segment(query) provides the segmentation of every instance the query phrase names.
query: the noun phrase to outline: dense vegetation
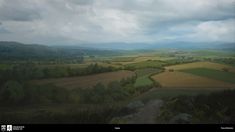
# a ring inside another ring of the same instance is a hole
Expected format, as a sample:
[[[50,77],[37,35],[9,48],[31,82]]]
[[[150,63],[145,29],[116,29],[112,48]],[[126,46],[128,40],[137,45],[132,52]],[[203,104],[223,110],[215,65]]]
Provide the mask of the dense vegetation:
[[[213,61],[225,64],[229,64],[230,65],[235,66],[235,58],[215,58],[217,59],[213,59]]]
[[[94,74],[98,73],[114,71],[118,69],[108,66],[109,67],[104,67],[97,64],[91,64],[84,68],[80,68],[60,67],[54,67],[50,68],[46,67],[36,67],[38,66],[32,63],[26,63],[24,64],[20,64],[12,66],[12,68],[4,69],[0,70],[0,84],[2,84],[6,81],[9,80],[13,80],[22,81],[34,79],[54,78],[64,77],[77,76]]]
[[[180,58],[168,60],[160,61],[162,60],[150,60],[139,62],[129,64],[125,65],[125,69],[133,70],[146,68],[150,68],[165,69],[162,67],[166,66],[179,64],[188,63],[189,63],[197,61],[197,60],[185,58],[180,57]]]
[[[144,68],[162,68],[166,63],[164,61],[154,60],[149,60],[141,62],[133,63],[126,65],[126,67],[124,68],[132,70]]]
[[[0,109],[1,113],[0,116],[1,122],[22,123],[22,122],[39,123],[104,123],[108,123],[114,117],[131,112],[125,108],[126,101],[135,96],[138,96],[150,88],[142,87],[136,88],[134,87],[135,77],[133,78],[122,79],[120,82],[112,82],[107,86],[101,85],[103,84],[98,84],[92,88],[88,89],[76,89],[70,90],[62,88],[57,87],[52,85],[35,85],[27,83],[21,83],[17,81],[8,81],[1,87],[0,92],[0,100],[1,104],[4,109]],[[58,111],[57,107],[60,107]]]
[[[38,79],[54,77],[59,77],[83,75],[92,74],[111,71],[116,69],[109,67],[103,67],[96,64],[92,64],[82,69],[72,69],[60,67],[54,68],[40,68],[31,63],[23,64],[12,66],[13,67],[1,71],[0,100],[1,105],[5,109],[0,109],[1,114],[0,115],[1,122],[22,123],[22,122],[39,123],[67,123],[71,122],[75,123],[108,123],[113,117],[127,112],[124,107],[126,101],[147,91],[151,88],[150,86],[146,87],[134,87],[136,76],[129,78],[123,79],[119,82],[112,82],[106,86],[102,84],[98,84],[91,88],[75,89],[71,90],[63,88],[57,87],[54,85],[49,84],[43,85],[39,85],[28,83],[29,80],[34,79]],[[58,111],[54,109],[59,106],[63,107]],[[99,117],[99,114],[109,112],[109,113]],[[38,106],[41,110],[37,110]],[[27,108],[26,112],[24,108]],[[70,105],[65,107],[65,105]]]
[[[228,90],[226,91],[220,92],[216,92],[208,95],[186,96],[180,96],[168,99],[165,104],[162,108],[162,112],[159,117],[156,118],[158,123],[207,123],[205,124],[212,123],[235,123],[235,106],[234,102],[235,98],[235,90]]]

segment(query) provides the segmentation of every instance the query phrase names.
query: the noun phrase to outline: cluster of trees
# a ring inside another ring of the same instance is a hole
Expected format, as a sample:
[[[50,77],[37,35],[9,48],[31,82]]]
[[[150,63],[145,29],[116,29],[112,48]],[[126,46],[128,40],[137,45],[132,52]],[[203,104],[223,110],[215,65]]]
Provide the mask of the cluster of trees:
[[[153,68],[164,69],[165,66],[175,65],[178,64],[189,63],[199,61],[199,60],[192,57],[179,57],[175,59],[161,61],[159,60],[148,60],[143,62],[139,62],[130,64],[124,66],[124,69],[134,71],[138,69],[145,68]]]
[[[45,85],[41,86],[33,85],[25,83],[21,83],[17,81],[8,81],[1,87],[0,92],[0,101],[2,105],[15,105],[13,106],[22,105],[40,104],[43,103],[59,103],[68,102],[69,100],[69,91],[63,88],[59,88],[52,85]]]
[[[154,68],[161,69],[165,66],[163,65],[166,64],[164,61],[156,60],[146,60],[148,61],[139,62],[128,64],[124,66],[124,69],[134,71],[138,69],[149,68]]]
[[[150,87],[140,87],[136,88],[134,85],[136,77],[132,77],[130,78],[123,79],[120,81],[115,81],[110,83],[106,86],[99,83],[92,88],[88,88],[78,89],[69,90],[64,88],[60,88],[50,84],[42,85],[36,85],[29,83],[11,80],[6,82],[1,86],[0,91],[0,102],[7,105],[12,104],[23,104],[28,105],[32,104],[51,103],[79,103],[83,104],[104,103],[109,103],[122,101],[128,98],[133,97],[133,95],[137,95],[147,91]]]
[[[163,61],[167,63],[162,66],[176,65],[177,64],[190,63],[198,61],[200,61],[196,59],[191,57],[185,58],[180,57],[180,58],[169,60]]]
[[[154,86],[148,85],[150,86],[145,86],[135,87],[134,85],[136,78],[136,76],[135,75],[134,77],[123,79],[120,81],[115,81],[110,83],[106,86],[102,85],[104,84],[99,84],[95,85],[92,89],[77,89],[73,91],[73,94],[78,93],[78,96],[72,96],[75,97],[79,97],[79,100],[84,103],[108,103],[117,102],[125,100],[134,96],[137,96],[147,91],[153,87]],[[157,84],[153,84],[156,85],[157,87]]]
[[[165,104],[162,108],[162,112],[160,116],[158,117],[157,118],[158,122],[164,123],[211,123],[215,124],[220,123],[218,124],[225,123],[235,123],[235,105],[233,101],[234,99],[235,101],[235,90],[227,90],[225,91],[224,91],[212,93],[208,95],[188,96],[181,96],[173,98],[168,99]],[[176,120],[174,121],[176,122],[172,122],[170,121],[176,117],[180,114],[182,115],[183,112],[185,116],[186,115],[189,115],[190,118],[186,120],[184,118]]]
[[[2,107],[6,107],[10,109],[12,107],[14,108],[19,106],[19,108],[33,106],[41,106],[39,105],[50,106],[46,109],[32,110],[30,109],[26,112],[21,110],[22,113],[18,113],[12,109],[8,113],[4,110],[0,112],[0,118],[2,122],[20,123],[24,122],[25,123],[108,123],[110,119],[119,114],[123,106],[119,106],[118,102],[128,97],[125,92],[118,89],[119,83],[114,82],[110,84],[107,88],[101,84],[97,84],[93,89],[88,89],[80,90],[82,89],[70,90],[66,89],[57,87],[50,85],[39,86],[27,84],[23,84],[17,81],[8,81],[1,87],[0,92],[0,103]],[[62,106],[59,111],[53,109],[54,105],[58,106]],[[99,105],[92,105],[97,104]],[[114,105],[117,104],[117,106]]]
[[[116,68],[112,67],[104,67],[97,64],[91,64],[84,68],[80,68],[60,67],[55,67],[51,68],[47,67],[43,68],[42,67],[38,67],[34,64],[30,63],[25,63],[27,64],[23,64],[12,66],[12,68],[1,70],[0,71],[0,84],[2,84],[8,80],[12,80],[23,81],[33,79],[55,78],[63,77],[76,76],[86,75],[100,73],[113,71],[117,70]]]
[[[78,89],[73,92],[78,94],[80,98],[80,102],[85,103],[96,103],[94,104],[101,103],[112,103],[122,101],[128,98],[129,96],[129,95],[126,91],[122,89],[121,83],[117,82],[112,82],[107,86],[103,86],[105,85],[98,83],[100,84],[95,85],[92,89]]]
[[[92,64],[83,69],[79,68],[74,69],[63,67],[47,68],[43,68],[37,67],[31,63],[16,65],[9,69],[3,70],[0,71],[0,100],[4,101],[7,103],[14,103],[25,102],[25,104],[37,103],[58,102],[60,103],[65,102],[77,102],[77,101],[85,103],[109,102],[120,101],[125,99],[134,95],[140,94],[149,90],[153,86],[140,87],[136,88],[134,85],[136,78],[136,76],[129,78],[123,79],[120,81],[113,82],[106,86],[101,84],[97,84],[94,88],[90,89],[85,88],[83,89],[70,90],[59,88],[55,86],[51,85],[45,85],[41,86],[35,85],[28,83],[27,84],[28,80],[35,79],[62,77],[93,74],[118,70],[112,67],[103,67],[96,64]]]
[[[213,59],[213,61],[221,63],[228,64],[234,66],[235,66],[235,58],[217,58]]]
[[[39,86],[25,83],[21,83],[17,81],[7,81],[0,89],[0,102],[2,106],[30,105],[45,104],[77,104],[80,106],[78,107],[73,106],[68,108],[64,108],[63,112],[52,111],[48,110],[44,111],[37,111],[36,113],[26,114],[23,115],[14,113],[4,114],[0,114],[1,121],[15,121],[15,120],[27,122],[27,121],[32,122],[61,122],[102,123],[108,123],[112,118],[125,111],[124,106],[116,107],[107,107],[113,104],[121,104],[120,101],[124,101],[133,96],[143,91],[137,88],[133,89],[132,90],[135,78],[127,78],[129,79],[124,79],[119,82],[112,82],[106,86],[99,84],[90,89],[78,89],[70,90],[49,85]],[[185,122],[185,120],[177,120],[180,122],[173,122],[176,123],[235,123],[235,106],[233,102],[235,99],[235,90],[229,90],[227,91],[219,92],[208,95],[188,96],[180,96],[167,99],[162,107],[160,116],[157,119],[158,123],[168,123],[175,117],[180,114],[183,115],[189,115],[190,118]],[[90,104],[96,104],[97,107],[86,107]],[[76,110],[81,107],[83,110]]]
[[[135,88],[134,85],[136,78],[136,76],[129,78],[123,79],[119,81],[112,82],[108,85],[98,84],[92,88],[72,89],[74,90],[57,87],[53,85],[49,84],[43,85],[39,85],[28,83],[27,84],[28,80],[33,79],[68,76],[83,75],[118,70],[112,67],[103,67],[96,64],[92,64],[87,67],[83,69],[74,69],[61,67],[51,68],[39,68],[32,64],[23,64],[19,65],[16,65],[9,69],[0,71],[0,103],[4,108],[4,106],[9,107],[26,106],[26,107],[34,105],[38,106],[42,105],[53,104],[58,105],[71,104],[71,109],[70,107],[60,114],[56,111],[44,110],[46,111],[36,111],[36,113],[27,114],[29,113],[22,114],[18,114],[14,112],[0,114],[1,121],[20,121],[32,123],[33,122],[54,122],[64,122],[99,123],[107,123],[114,117],[123,112],[124,107],[122,102],[132,97],[148,90],[151,87],[143,87]],[[75,110],[71,112],[72,108],[73,110],[76,104],[83,110],[79,111]],[[114,105],[119,105],[114,107],[108,107]],[[86,107],[91,104],[93,107]],[[100,107],[98,108],[93,108],[95,106]]]

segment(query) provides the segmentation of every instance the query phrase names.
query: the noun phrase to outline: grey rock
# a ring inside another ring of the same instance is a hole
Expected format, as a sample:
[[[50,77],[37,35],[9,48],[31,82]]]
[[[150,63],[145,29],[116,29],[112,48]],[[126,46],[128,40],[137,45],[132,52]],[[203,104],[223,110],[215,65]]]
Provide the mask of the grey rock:
[[[192,119],[192,115],[185,113],[181,113],[177,115],[172,118],[169,122],[169,123],[174,124],[186,124],[190,123],[191,119]]]
[[[144,106],[144,103],[141,101],[136,101],[129,103],[127,106],[127,108],[132,109],[136,109],[140,108]]]

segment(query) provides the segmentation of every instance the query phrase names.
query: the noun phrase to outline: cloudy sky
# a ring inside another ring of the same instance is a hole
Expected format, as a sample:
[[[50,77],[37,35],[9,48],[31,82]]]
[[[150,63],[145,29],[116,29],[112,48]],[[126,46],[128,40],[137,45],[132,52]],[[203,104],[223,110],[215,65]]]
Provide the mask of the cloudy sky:
[[[56,44],[77,44],[92,43],[97,44],[108,43],[135,43],[156,44],[164,42],[175,42],[179,41],[192,42],[215,42],[228,43],[235,42],[235,0],[0,0],[0,40],[17,41],[27,43]]]

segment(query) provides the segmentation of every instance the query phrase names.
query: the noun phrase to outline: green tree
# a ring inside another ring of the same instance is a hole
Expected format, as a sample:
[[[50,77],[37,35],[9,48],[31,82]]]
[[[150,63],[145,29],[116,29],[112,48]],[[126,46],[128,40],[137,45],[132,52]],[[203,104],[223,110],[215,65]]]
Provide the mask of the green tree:
[[[2,101],[10,103],[15,103],[19,102],[23,99],[25,94],[24,91],[23,87],[22,86],[19,82],[15,81],[7,81],[4,85],[0,92],[1,97],[0,97]]]

